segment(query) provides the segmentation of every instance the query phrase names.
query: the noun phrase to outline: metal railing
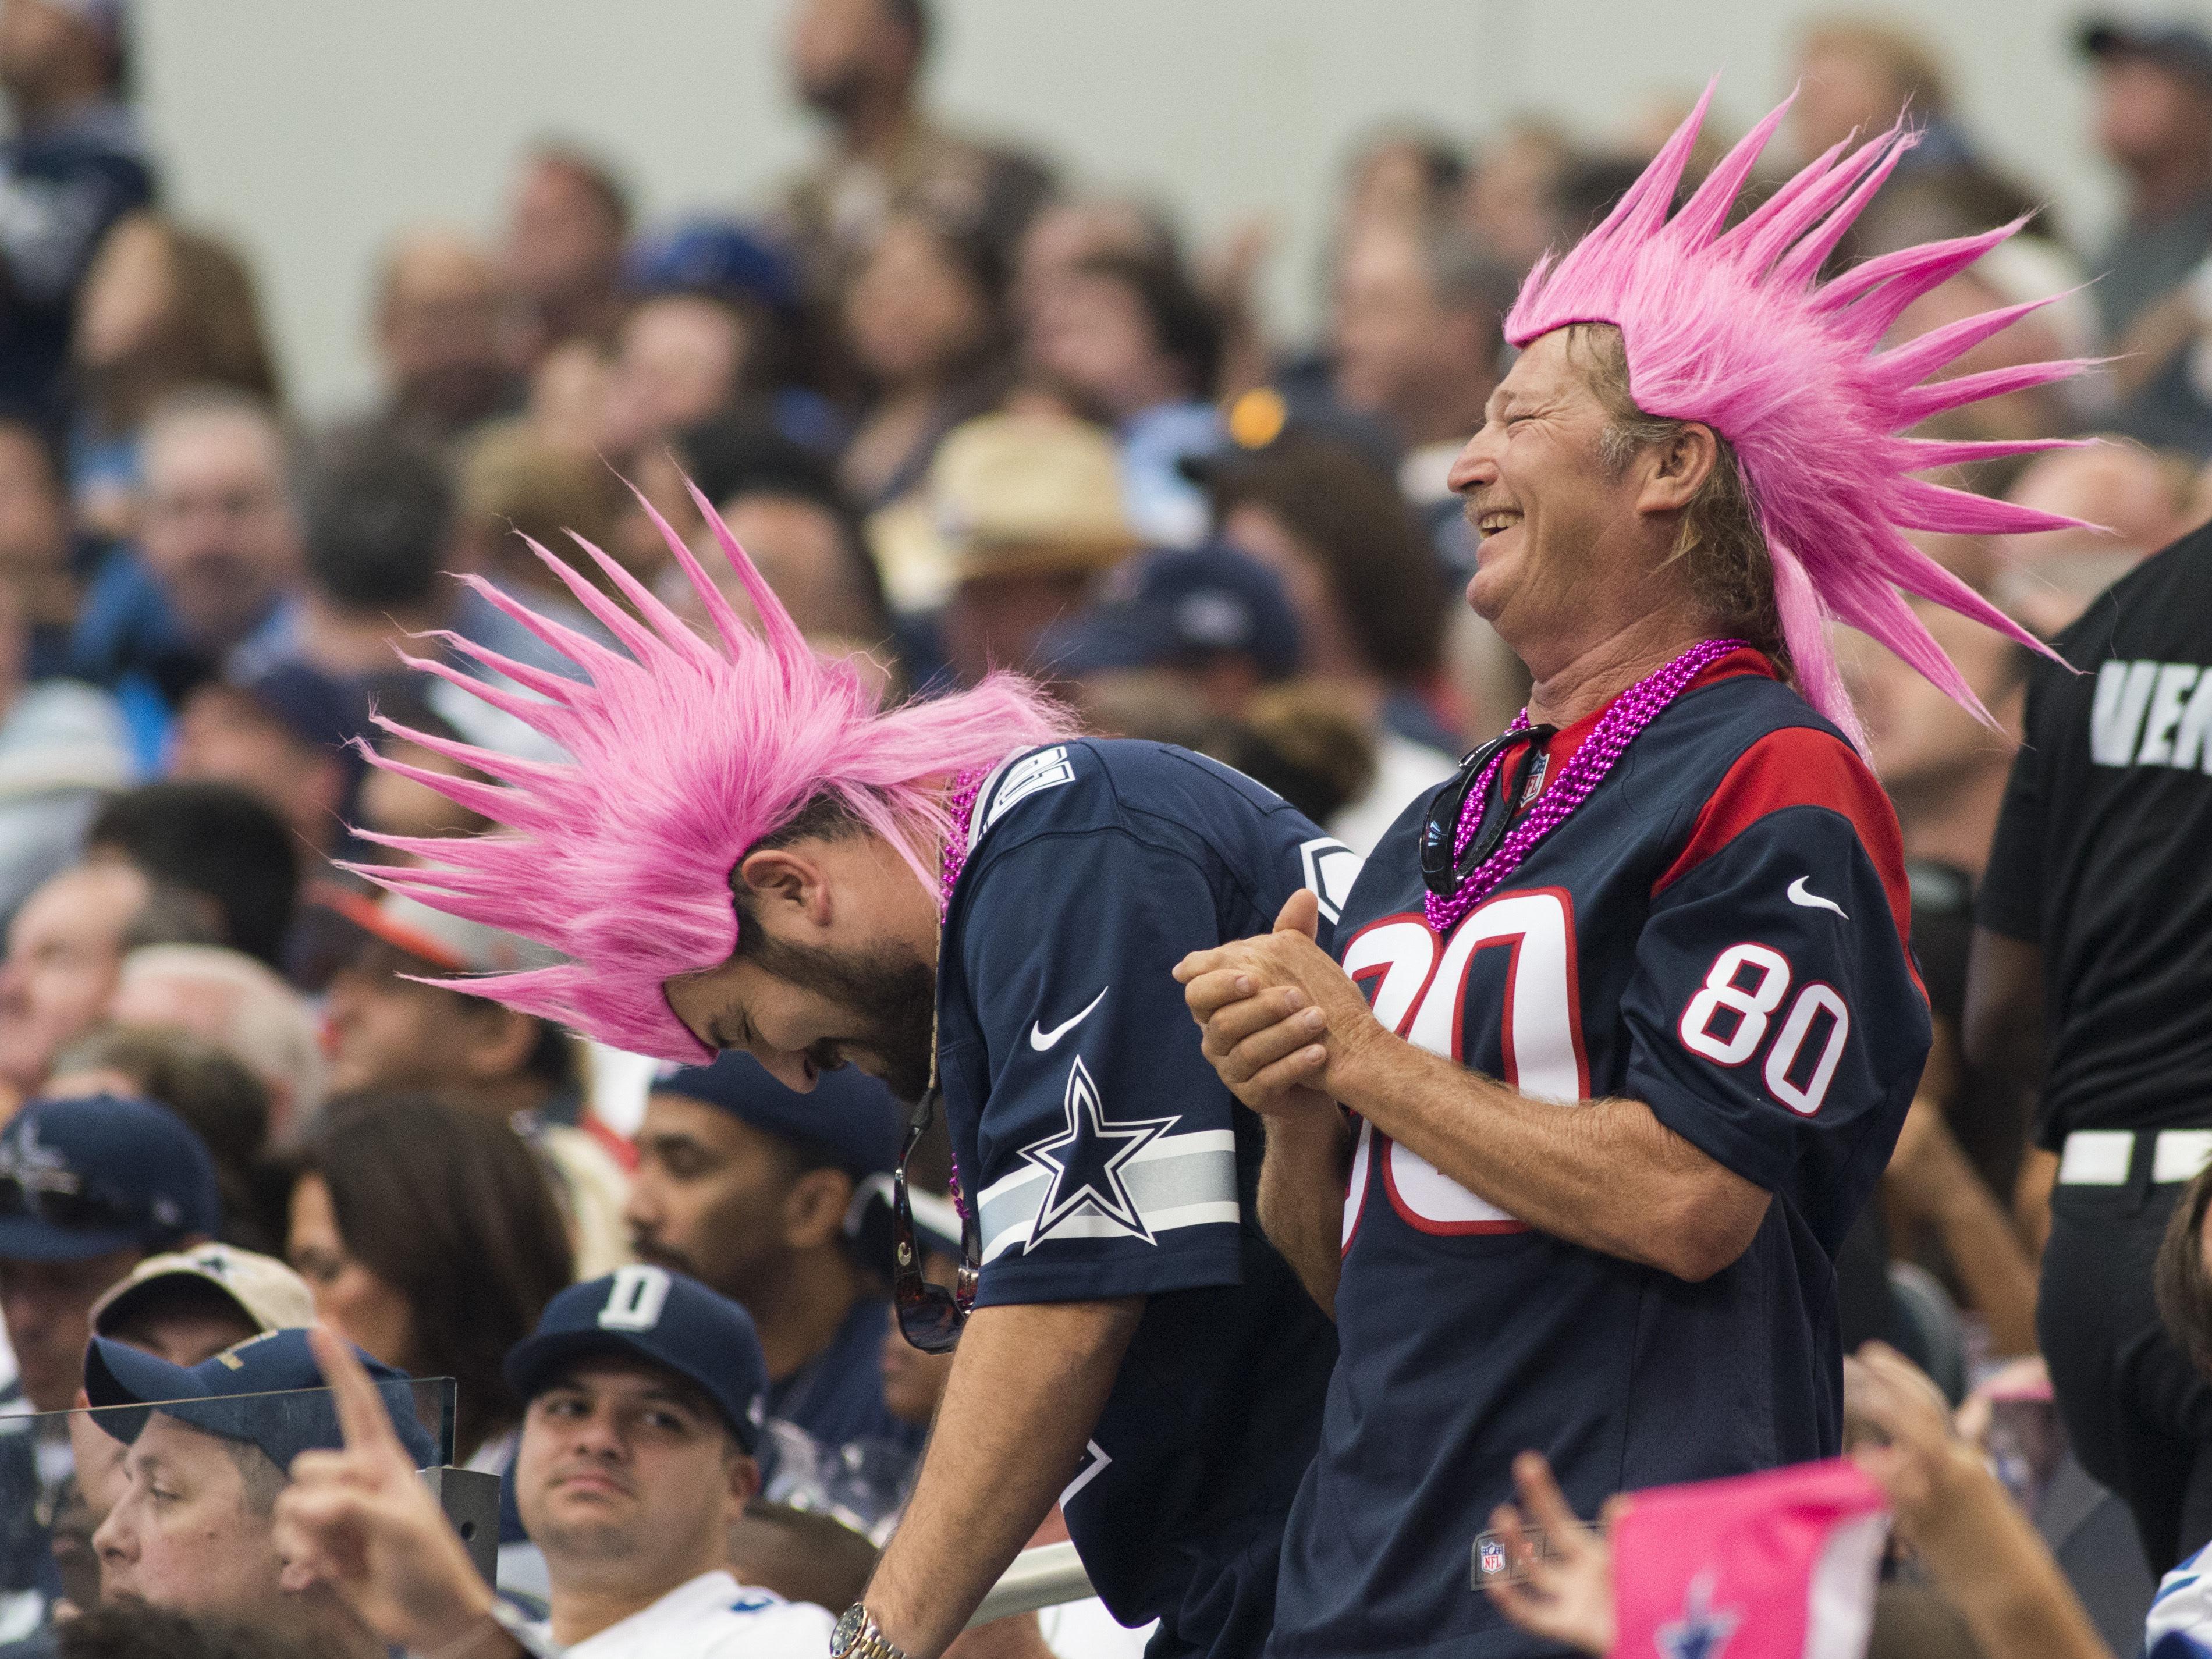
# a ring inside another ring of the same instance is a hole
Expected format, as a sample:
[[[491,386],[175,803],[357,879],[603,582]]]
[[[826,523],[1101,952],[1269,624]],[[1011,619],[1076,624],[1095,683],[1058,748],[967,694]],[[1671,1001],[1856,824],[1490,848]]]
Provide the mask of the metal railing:
[[[969,1623],[970,1628],[1003,1618],[1088,1598],[1095,1593],[1072,1542],[1060,1542],[1024,1550],[987,1595]]]

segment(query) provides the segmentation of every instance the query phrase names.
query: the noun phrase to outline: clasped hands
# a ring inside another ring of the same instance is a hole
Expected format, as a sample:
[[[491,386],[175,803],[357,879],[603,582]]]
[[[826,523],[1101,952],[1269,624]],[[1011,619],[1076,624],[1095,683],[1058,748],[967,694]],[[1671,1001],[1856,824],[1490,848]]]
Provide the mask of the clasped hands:
[[[1226,1085],[1248,1107],[1264,1115],[1288,1117],[1325,1108],[1341,1094],[1345,1068],[1370,1043],[1384,1035],[1358,987],[1317,944],[1318,899],[1310,890],[1299,889],[1286,901],[1271,933],[1189,953],[1174,969],[1175,978],[1185,987],[1187,1004],[1203,1032],[1202,1051]]]

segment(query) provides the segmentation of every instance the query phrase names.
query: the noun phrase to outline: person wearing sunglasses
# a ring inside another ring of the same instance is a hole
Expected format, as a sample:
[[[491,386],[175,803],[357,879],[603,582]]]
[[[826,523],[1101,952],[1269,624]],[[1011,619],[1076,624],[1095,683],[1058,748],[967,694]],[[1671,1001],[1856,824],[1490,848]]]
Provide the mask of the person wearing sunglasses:
[[[738,1048],[798,1094],[849,1063],[916,1102],[903,1167],[935,1133],[948,1134],[967,1259],[950,1287],[926,1279],[909,1225],[897,1228],[894,1313],[909,1340],[957,1351],[912,1498],[861,1602],[848,1611],[832,1651],[857,1659],[937,1659],[1057,1499],[1097,1590],[1123,1624],[1161,1620],[1154,1655],[1257,1655],[1270,1627],[1279,1530],[1314,1439],[1334,1341],[1326,1318],[1258,1226],[1259,1127],[1206,1066],[1170,970],[1182,955],[1264,927],[1294,890],[1316,887],[1333,915],[1359,860],[1278,797],[1217,763],[1158,744],[1079,738],[1030,683],[1001,674],[963,692],[883,708],[860,670],[814,653],[702,496],[697,504],[758,617],[743,620],[678,535],[667,544],[712,623],[705,638],[595,549],[591,578],[546,553],[551,570],[622,641],[620,654],[538,617],[531,624],[586,667],[588,684],[522,671],[538,702],[463,677],[453,683],[536,726],[573,761],[553,766],[469,751],[501,789],[416,768],[406,774],[511,828],[403,845],[423,862],[362,872],[425,902],[543,942],[568,959],[541,970],[457,983],[631,1051],[696,1066]]]
[[[1287,1529],[1272,1652],[1282,1659],[1551,1653],[1468,1589],[1471,1553],[1523,1449],[1543,1452],[1581,1516],[1623,1488],[1720,1477],[1837,1454],[1842,1391],[1835,1255],[1889,1160],[1931,1044],[1930,1013],[1906,947],[1911,902],[1896,817],[1868,764],[1826,632],[1837,622],[1863,629],[1972,709],[1972,690],[1896,590],[1927,596],[2030,647],[2033,641],[1904,536],[1909,527],[2030,531],[2053,520],[1912,477],[1930,465],[2007,450],[1898,435],[1993,388],[1988,375],[1927,379],[2018,313],[1967,318],[1887,351],[1878,349],[1904,306],[2010,234],[1890,253],[1821,282],[1826,258],[1915,138],[1901,127],[1819,159],[1739,220],[1729,210],[1788,108],[1776,110],[1674,210],[1704,101],[1601,227],[1528,277],[1504,329],[1520,352],[1451,474],[1480,543],[1468,599],[1532,672],[1528,708],[1378,842],[1338,927],[1335,957],[1310,937],[1310,911],[1177,968],[1223,1079],[1270,1119],[1264,1212],[1334,1308],[1342,1352],[1321,1443]],[[2068,363],[1997,371],[2013,386],[2062,379]]]

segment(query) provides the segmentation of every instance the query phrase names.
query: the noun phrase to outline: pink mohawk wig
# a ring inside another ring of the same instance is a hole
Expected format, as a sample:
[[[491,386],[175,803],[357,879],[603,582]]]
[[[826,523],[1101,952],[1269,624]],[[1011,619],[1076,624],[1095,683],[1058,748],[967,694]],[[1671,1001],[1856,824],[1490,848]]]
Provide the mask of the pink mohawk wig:
[[[1863,736],[1825,636],[1831,618],[1862,629],[1986,722],[1987,711],[1896,590],[1942,604],[2040,652],[2046,648],[1905,538],[1902,529],[1968,533],[2027,532],[2069,526],[2077,522],[1913,477],[1925,469],[2057,447],[2073,441],[1942,441],[1900,435],[1932,415],[1984,398],[2056,381],[2086,366],[2078,360],[2040,362],[1929,381],[1925,377],[2046,301],[2012,306],[1952,323],[1886,351],[1876,348],[1905,308],[2021,228],[2021,224],[1879,256],[1820,283],[1821,266],[1917,137],[1901,125],[1854,148],[1846,140],[1811,162],[1740,222],[1727,228],[1728,212],[1790,104],[1786,100],[1729,151],[1680,210],[1668,216],[1713,92],[1713,85],[1609,216],[1564,257],[1542,259],[1526,280],[1504,328],[1516,347],[1574,323],[1613,324],[1622,331],[1633,402],[1648,415],[1707,423],[1735,448],[1767,545],[1784,635],[1808,699],[1863,750]]]
[[[644,503],[710,616],[714,638],[703,640],[617,562],[579,537],[576,544],[635,610],[635,616],[536,541],[531,548],[625,649],[618,652],[533,611],[473,575],[462,578],[485,599],[574,662],[589,678],[579,683],[510,659],[447,631],[428,635],[536,695],[517,695],[440,662],[402,656],[410,667],[439,677],[527,725],[573,757],[567,764],[525,760],[377,720],[384,729],[499,781],[459,779],[370,753],[370,761],[507,826],[476,836],[420,838],[363,833],[364,840],[422,859],[422,866],[349,866],[359,874],[436,908],[538,941],[568,958],[550,968],[441,983],[568,1026],[623,1050],[692,1063],[712,1054],[672,1012],[663,982],[727,961],[738,942],[730,874],[746,851],[827,793],[898,850],[933,894],[937,877],[923,858],[948,821],[929,781],[988,764],[1066,732],[1049,701],[1022,678],[1000,674],[960,695],[882,709],[852,665],[817,655],[696,486],[690,492],[762,619],[758,633],[747,627],[672,527]]]

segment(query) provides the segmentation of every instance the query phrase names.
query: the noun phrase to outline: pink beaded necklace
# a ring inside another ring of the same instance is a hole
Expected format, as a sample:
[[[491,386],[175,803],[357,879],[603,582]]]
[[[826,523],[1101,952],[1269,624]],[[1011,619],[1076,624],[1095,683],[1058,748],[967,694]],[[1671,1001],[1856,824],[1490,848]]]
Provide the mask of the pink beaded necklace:
[[[991,769],[976,767],[957,775],[946,800],[948,827],[940,855],[939,927],[947,920],[953,891],[968,860],[971,827],[977,795]],[[969,1218],[956,1150],[951,1158],[949,1196],[963,1224]],[[933,1096],[939,1091],[936,1016],[933,1009],[929,1091]]]
[[[1527,815],[1513,825],[1496,848],[1447,896],[1431,890],[1423,896],[1428,925],[1440,935],[1447,933],[1512,873],[1536,846],[1574,811],[1606,777],[1635,737],[1710,665],[1748,642],[1734,638],[1701,641],[1620,695]],[[1503,757],[1503,749],[1494,751],[1464,798],[1452,849],[1455,860],[1464,854],[1485,814]],[[1508,735],[1529,728],[1525,707],[1508,729]]]

